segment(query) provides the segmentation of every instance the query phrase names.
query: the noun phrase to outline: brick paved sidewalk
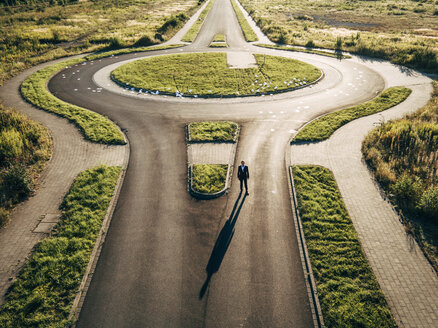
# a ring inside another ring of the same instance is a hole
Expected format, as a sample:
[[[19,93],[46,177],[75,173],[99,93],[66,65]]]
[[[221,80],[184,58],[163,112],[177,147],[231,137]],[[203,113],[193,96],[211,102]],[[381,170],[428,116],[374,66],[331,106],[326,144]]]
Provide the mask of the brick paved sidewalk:
[[[360,119],[352,122],[340,129],[327,141],[315,144],[291,146],[291,164],[315,164],[324,166],[332,170],[367,257],[385,294],[393,314],[399,327],[438,327],[438,280],[436,274],[425,258],[415,241],[407,235],[397,215],[390,204],[384,199],[362,159],[361,144],[364,137],[382,118],[386,120],[401,117],[406,113],[415,111],[426,103],[432,90],[429,80],[423,77],[405,74],[386,64],[374,64],[375,68],[385,77],[387,86],[398,85],[406,85],[414,91],[405,102],[385,112]]]
[[[49,231],[59,217],[59,206],[74,179],[78,173],[86,169],[100,164],[115,165],[122,165],[124,161],[126,146],[107,146],[95,144],[85,141],[77,129],[65,119],[56,116],[35,108],[23,101],[18,91],[21,81],[33,72],[48,64],[32,68],[6,83],[0,90],[0,98],[6,106],[12,106],[27,114],[33,119],[42,123],[49,128],[53,136],[54,148],[53,156],[40,178],[38,190],[35,195],[15,208],[11,215],[11,222],[0,231],[0,304],[4,303],[4,295],[20,268],[25,262],[35,244],[48,234],[43,231]],[[44,222],[39,224],[43,218]]]

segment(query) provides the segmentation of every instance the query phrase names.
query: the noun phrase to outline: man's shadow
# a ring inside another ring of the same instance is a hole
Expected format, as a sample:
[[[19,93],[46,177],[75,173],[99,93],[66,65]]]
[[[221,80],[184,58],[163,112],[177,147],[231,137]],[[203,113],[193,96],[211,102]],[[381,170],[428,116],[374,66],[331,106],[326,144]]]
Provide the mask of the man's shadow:
[[[210,280],[213,274],[218,271],[226,252],[234,234],[234,227],[238,217],[241,209],[245,201],[247,195],[245,194],[239,206],[239,203],[242,195],[241,191],[234,205],[233,209],[229,218],[224,225],[217,239],[214,247],[211,254],[210,258],[206,267],[207,277],[200,291],[199,295],[199,299],[202,299],[209,285]]]

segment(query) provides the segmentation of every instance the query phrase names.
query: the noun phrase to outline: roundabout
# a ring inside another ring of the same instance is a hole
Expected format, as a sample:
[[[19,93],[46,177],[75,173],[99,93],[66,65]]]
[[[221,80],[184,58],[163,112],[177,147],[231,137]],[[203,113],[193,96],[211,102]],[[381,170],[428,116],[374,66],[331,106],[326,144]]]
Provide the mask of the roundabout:
[[[115,82],[124,87],[142,93],[174,95],[178,97],[233,97],[268,94],[290,91],[310,85],[322,77],[321,71],[313,66],[294,59],[258,54],[254,55],[255,63],[247,68],[231,68],[227,63],[227,53],[191,53],[187,54],[169,55],[141,59],[122,65],[111,72],[111,77]]]
[[[161,50],[149,53],[135,53],[99,59],[70,67],[55,75],[47,85],[52,94],[66,102],[95,111],[116,122],[127,135],[131,152],[127,173],[109,230],[78,321],[78,327],[239,327],[315,327],[314,317],[306,283],[290,199],[287,170],[292,161],[319,161],[329,167],[340,162],[361,164],[357,153],[349,152],[354,135],[354,130],[349,139],[340,139],[341,133],[335,134],[337,148],[329,141],[311,147],[306,145],[290,154],[290,138],[306,123],[326,113],[370,100],[386,88],[393,86],[412,86],[412,109],[419,107],[428,96],[430,81],[417,73],[407,72],[387,63],[356,57],[345,60],[301,53],[288,53],[254,46],[244,41],[229,0],[216,0],[196,40],[185,48]],[[187,155],[185,145],[185,125],[200,120],[230,120],[239,124],[241,129],[234,166],[243,159],[251,167],[250,194],[236,211],[238,192],[235,176],[229,193],[220,198],[207,201],[193,199],[187,191]],[[200,70],[198,76],[191,76],[192,68],[172,76],[180,62],[166,68],[158,60],[210,55],[226,64],[226,54],[234,52],[254,54],[258,67],[246,68],[236,76],[237,69],[223,69],[234,72],[235,81],[244,82],[223,83],[225,77],[217,77],[218,69],[200,68],[201,60],[193,63]],[[233,238],[220,262],[211,264],[217,269],[212,277],[206,272],[221,229],[231,213],[240,213],[233,217]],[[308,68],[314,73],[302,75],[279,68],[277,80],[261,69],[262,61],[270,56]],[[208,47],[217,33],[226,34],[229,46],[224,53]],[[358,196],[352,193],[345,199],[348,209],[361,204],[363,194]],[[350,174],[343,188],[350,192],[356,183],[347,184],[357,176]],[[234,96],[230,98],[195,99],[194,95],[210,97],[209,89],[214,96]],[[191,80],[172,80],[185,73]],[[111,79],[111,74],[124,86],[116,85]],[[283,93],[269,95],[282,86]],[[306,153],[309,148],[317,148],[316,152]],[[153,65],[141,67],[141,62]],[[210,77],[210,82],[200,79]],[[326,159],[326,153],[334,156]]]

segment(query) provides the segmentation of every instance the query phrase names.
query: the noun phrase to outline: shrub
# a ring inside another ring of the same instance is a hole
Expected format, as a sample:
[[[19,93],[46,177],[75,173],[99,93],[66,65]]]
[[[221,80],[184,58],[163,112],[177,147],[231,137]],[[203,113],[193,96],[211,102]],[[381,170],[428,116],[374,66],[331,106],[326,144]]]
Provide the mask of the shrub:
[[[0,227],[4,226],[9,220],[9,211],[1,207],[0,208]]]
[[[149,46],[155,44],[152,39],[148,36],[142,36],[140,39],[135,42],[134,46],[138,47],[145,46]]]
[[[20,157],[23,153],[24,149],[24,145],[22,137],[20,133],[14,128],[10,127],[10,128],[0,131],[0,165],[10,159],[16,158]]]
[[[8,168],[3,170],[0,175],[0,192],[1,198],[5,202],[9,202],[14,204],[28,197],[33,190],[34,184],[30,175],[28,171],[24,165],[19,164],[13,165]]]
[[[109,42],[108,49],[119,49],[125,47],[121,39],[117,37],[113,37],[109,39]]]
[[[308,40],[306,44],[305,45],[306,48],[314,48],[315,46],[314,42],[312,41],[314,40]]]
[[[224,164],[199,164],[197,165],[193,165],[192,179],[192,188],[196,191],[204,193],[215,193],[220,191],[224,189],[226,184],[226,180],[228,165]]]
[[[435,221],[435,223],[438,223],[438,186],[431,186],[423,193],[419,202],[418,207],[424,214],[426,217]]]

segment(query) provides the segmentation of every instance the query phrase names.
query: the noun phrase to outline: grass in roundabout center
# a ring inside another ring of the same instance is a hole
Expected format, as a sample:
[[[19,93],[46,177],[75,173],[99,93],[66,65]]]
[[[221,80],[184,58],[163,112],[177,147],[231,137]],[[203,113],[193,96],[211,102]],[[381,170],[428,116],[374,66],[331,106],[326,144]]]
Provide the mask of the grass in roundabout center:
[[[311,122],[302,128],[292,141],[292,143],[303,142],[315,142],[328,139],[334,132],[342,126],[358,118],[374,114],[388,109],[404,101],[409,96],[412,91],[411,89],[403,87],[393,87],[386,90],[377,97],[372,100],[362,104],[348,108],[325,115]]]
[[[194,122],[188,125],[189,131],[189,142],[235,142],[237,136],[238,126],[235,122],[221,121],[208,121],[206,122]]]
[[[228,166],[227,164],[197,164],[192,166],[192,189],[197,192],[210,194],[219,192],[225,188]]]
[[[7,294],[6,301],[0,310],[0,327],[66,327],[71,309],[90,257],[113,194],[115,186],[121,171],[120,167],[99,166],[82,172],[75,180],[64,200],[62,206],[62,218],[56,227],[53,236],[42,240],[35,248],[34,252]]]
[[[203,97],[216,96],[243,96],[267,94],[291,90],[305,86],[319,79],[322,74],[320,70],[312,65],[296,60],[282,57],[254,54],[258,67],[254,67],[242,69],[230,68],[227,65],[226,53],[192,53],[188,54],[169,55],[146,58],[125,64],[114,70],[111,75],[113,79],[123,86],[136,89],[140,92],[149,91],[156,94],[161,93],[179,96]]]
[[[344,204],[333,175],[328,169],[318,166],[293,166],[293,174],[299,210],[310,259],[317,286],[318,295],[321,305],[325,326],[329,328],[343,327],[348,328],[367,327],[395,328],[396,326],[387,303],[371,268],[364,254],[356,232]]]

